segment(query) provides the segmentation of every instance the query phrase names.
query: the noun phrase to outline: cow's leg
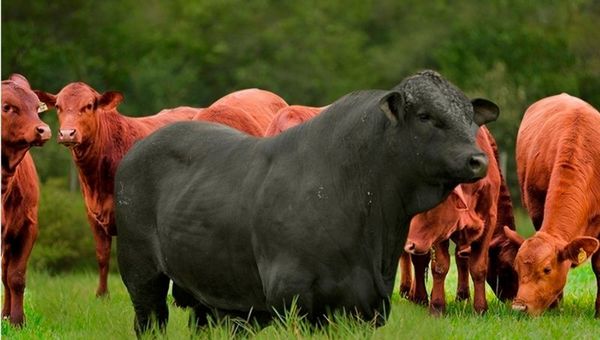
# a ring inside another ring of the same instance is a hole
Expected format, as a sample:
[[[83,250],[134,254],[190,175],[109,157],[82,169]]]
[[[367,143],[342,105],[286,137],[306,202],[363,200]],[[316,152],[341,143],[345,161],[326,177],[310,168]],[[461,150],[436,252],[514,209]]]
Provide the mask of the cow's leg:
[[[148,246],[152,241],[152,235],[121,236],[124,237],[135,237],[137,242],[118,242],[117,245],[118,262],[122,279],[127,289],[135,311],[134,328],[138,337],[150,330],[157,324],[159,331],[165,331],[168,320],[168,308],[166,300],[169,288],[170,278],[163,274],[153,252],[155,248]],[[124,244],[128,245],[126,248]]]
[[[405,252],[401,255],[400,262],[401,281],[399,291],[401,297],[408,297],[411,288],[412,282],[412,265],[409,253]]]
[[[592,257],[592,265],[594,273],[595,273],[597,286],[597,294],[595,304],[595,316],[596,318],[600,318],[600,251],[597,251]]]
[[[33,224],[27,224],[22,229],[18,239],[20,247],[12,247],[10,259],[7,270],[8,274],[7,280],[11,295],[10,322],[14,325],[22,325],[24,321],[23,301],[26,279],[26,275],[27,263],[37,236],[37,226]]]
[[[456,300],[459,301],[467,300],[470,298],[469,277],[469,257],[461,256],[458,255],[459,248],[456,247],[455,255],[457,270],[457,278],[458,280],[457,285]]]
[[[143,270],[144,264],[143,263],[136,269],[132,269],[132,274],[123,274],[123,280],[126,286],[133,304],[135,313],[134,328],[138,337],[152,329],[156,325],[158,325],[158,330],[162,332],[166,329],[166,325],[168,320],[168,307],[166,302],[166,298],[168,293],[170,279],[165,275],[161,273],[152,273],[147,270]]]
[[[450,265],[450,258],[448,249],[450,241],[446,240],[442,242],[434,244],[433,248],[435,252],[435,260],[431,262],[431,266],[433,281],[433,285],[431,295],[431,301],[429,309],[432,315],[440,315],[444,313],[446,308],[445,293],[445,281]]]
[[[202,327],[208,324],[208,317],[210,313],[211,315],[211,310],[203,305],[184,289],[177,285],[178,284],[173,283],[172,290],[172,295],[174,299],[174,302],[177,307],[186,308],[190,308],[192,309],[189,316],[188,325],[190,327],[192,327],[198,330]]]
[[[209,317],[212,313],[211,309],[199,303],[192,307],[192,310],[188,324],[189,327],[194,327],[197,331],[208,324]]]
[[[8,264],[10,260],[10,245],[3,239],[2,246],[2,279],[4,290],[4,298],[2,310],[2,318],[6,318],[10,317],[11,300],[11,296],[9,287],[8,282]]]
[[[425,277],[427,273],[426,269],[429,263],[430,259],[430,254],[424,255],[410,255],[414,268],[414,279],[412,283],[411,290],[409,296],[409,300],[415,303],[419,304],[428,305],[428,299],[427,290],[425,284]]]
[[[99,284],[97,288],[96,295],[98,297],[103,297],[108,296],[108,290],[107,283],[109,266],[111,245],[112,238],[100,224],[94,223],[93,229],[96,247],[96,254],[99,270]]]
[[[487,311],[487,302],[485,294],[485,280],[487,272],[487,259],[488,247],[484,247],[478,242],[471,243],[471,253],[469,259],[469,267],[474,287],[474,298],[473,303],[475,311],[481,314]]]
[[[135,314],[134,328],[138,337],[152,328],[153,324],[156,323],[160,331],[164,333],[168,319],[168,307],[166,301],[170,279],[166,276],[160,273],[159,275],[149,278],[144,282],[141,280],[132,284],[130,289],[128,285],[128,290],[134,306]]]

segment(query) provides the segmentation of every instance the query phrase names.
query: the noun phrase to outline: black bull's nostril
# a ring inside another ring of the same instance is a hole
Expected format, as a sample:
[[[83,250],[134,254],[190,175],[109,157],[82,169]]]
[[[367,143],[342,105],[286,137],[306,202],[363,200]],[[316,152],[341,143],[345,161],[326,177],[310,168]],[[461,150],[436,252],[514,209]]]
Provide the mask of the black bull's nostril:
[[[483,154],[476,154],[478,155],[473,155],[469,160],[468,165],[469,169],[473,172],[473,176],[479,178],[481,178],[485,176],[487,172],[488,162],[488,158]]]

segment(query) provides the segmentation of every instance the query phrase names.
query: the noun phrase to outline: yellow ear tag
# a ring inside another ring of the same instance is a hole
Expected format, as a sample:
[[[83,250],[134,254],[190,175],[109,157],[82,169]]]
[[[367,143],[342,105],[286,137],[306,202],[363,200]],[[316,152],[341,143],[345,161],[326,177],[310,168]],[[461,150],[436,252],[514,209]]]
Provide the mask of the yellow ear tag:
[[[587,254],[586,253],[583,249],[584,248],[579,248],[579,252],[577,257],[578,263],[579,264],[583,263],[587,258]]]
[[[37,112],[39,113],[44,112],[48,110],[48,108],[46,104],[42,102],[40,102],[39,105],[38,110]]]

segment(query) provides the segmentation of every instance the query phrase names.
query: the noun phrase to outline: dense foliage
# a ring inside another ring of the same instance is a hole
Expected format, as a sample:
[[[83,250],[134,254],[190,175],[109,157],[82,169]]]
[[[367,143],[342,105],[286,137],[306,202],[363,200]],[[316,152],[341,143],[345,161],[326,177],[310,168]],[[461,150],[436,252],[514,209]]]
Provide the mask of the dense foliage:
[[[125,100],[120,109],[126,115],[147,115],[164,108],[182,105],[205,106],[225,94],[239,88],[258,87],[277,92],[291,104],[325,105],[353,90],[369,88],[391,88],[406,76],[424,68],[436,69],[473,97],[480,96],[495,100],[503,110],[500,120],[490,126],[508,160],[507,174],[515,200],[519,201],[514,165],[514,142],[521,115],[528,105],[539,98],[562,92],[578,96],[600,108],[600,30],[596,29],[600,16],[600,3],[592,0],[558,1],[493,0],[489,1],[418,1],[414,0],[348,1],[205,0],[201,1],[112,1],[68,0],[46,1],[6,1],[2,6],[2,80],[15,71],[24,74],[36,88],[55,93],[69,82],[83,80],[100,91],[117,90],[124,92]],[[53,141],[33,152],[43,183],[58,176],[63,190],[76,180],[68,151]],[[72,216],[49,211],[69,206],[58,205],[42,209],[41,239],[50,225],[52,216]],[[42,117],[57,131],[55,111]],[[56,204],[48,198],[47,204]]]

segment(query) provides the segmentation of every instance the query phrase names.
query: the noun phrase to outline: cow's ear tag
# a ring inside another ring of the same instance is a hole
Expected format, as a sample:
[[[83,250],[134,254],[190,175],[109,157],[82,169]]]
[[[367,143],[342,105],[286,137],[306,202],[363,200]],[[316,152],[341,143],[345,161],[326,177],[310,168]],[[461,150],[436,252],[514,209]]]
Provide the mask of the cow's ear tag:
[[[41,102],[40,101],[37,112],[40,113],[44,112],[48,110],[48,108],[46,104],[47,103]]]
[[[579,248],[579,252],[577,257],[578,263],[579,264],[583,263],[587,258],[587,255],[583,248]]]

